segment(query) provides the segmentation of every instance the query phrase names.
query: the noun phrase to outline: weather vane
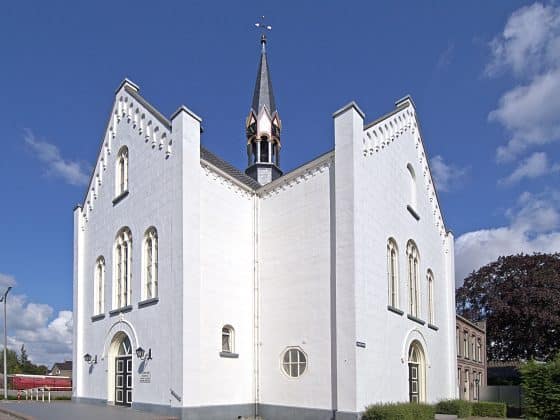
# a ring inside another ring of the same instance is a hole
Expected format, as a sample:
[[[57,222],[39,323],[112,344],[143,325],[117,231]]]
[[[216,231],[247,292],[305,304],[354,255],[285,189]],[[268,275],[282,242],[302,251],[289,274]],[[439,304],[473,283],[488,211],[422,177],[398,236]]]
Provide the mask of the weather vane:
[[[262,30],[261,41],[262,44],[264,49],[264,44],[266,44],[266,33],[267,29],[268,31],[272,30],[272,26],[265,23],[265,16],[261,16],[260,20],[256,23],[255,22],[255,27],[256,27]]]

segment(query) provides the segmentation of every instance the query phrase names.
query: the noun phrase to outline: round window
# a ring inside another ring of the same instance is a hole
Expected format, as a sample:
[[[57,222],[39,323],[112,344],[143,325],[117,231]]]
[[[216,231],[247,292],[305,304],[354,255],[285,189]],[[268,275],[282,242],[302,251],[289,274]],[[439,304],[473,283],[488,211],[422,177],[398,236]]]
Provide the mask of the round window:
[[[296,348],[290,348],[285,351],[283,356],[282,363],[282,367],[284,371],[288,376],[293,377],[298,377],[304,373],[306,369],[307,361],[306,355],[300,349]]]

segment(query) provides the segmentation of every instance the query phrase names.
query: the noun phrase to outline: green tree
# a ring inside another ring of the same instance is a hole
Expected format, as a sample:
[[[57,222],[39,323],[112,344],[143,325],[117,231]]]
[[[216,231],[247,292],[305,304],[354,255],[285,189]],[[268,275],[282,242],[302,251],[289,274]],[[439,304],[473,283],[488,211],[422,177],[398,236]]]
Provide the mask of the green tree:
[[[17,353],[13,350],[9,349],[7,349],[7,370],[8,374],[20,373],[22,372]],[[0,359],[3,367],[3,351],[1,351],[0,354]]]
[[[458,313],[473,321],[487,320],[487,355],[489,360],[527,360],[531,359],[550,360],[560,348],[560,253],[551,254],[517,255],[502,257],[472,273],[465,279],[463,286],[456,291],[456,304]]]
[[[26,372],[30,369],[30,364],[25,346],[23,343],[20,349],[19,363],[21,368],[24,373],[28,373],[30,372]]]
[[[521,367],[521,371],[525,414],[531,417],[535,417],[546,420],[553,420],[557,419],[560,412],[560,355],[545,364],[532,361]]]

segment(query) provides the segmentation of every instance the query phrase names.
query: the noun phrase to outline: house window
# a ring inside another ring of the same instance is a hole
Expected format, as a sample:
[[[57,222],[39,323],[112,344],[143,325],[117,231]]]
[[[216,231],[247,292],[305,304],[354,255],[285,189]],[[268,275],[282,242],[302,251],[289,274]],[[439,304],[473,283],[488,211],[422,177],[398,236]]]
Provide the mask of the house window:
[[[130,230],[126,227],[119,231],[115,241],[114,262],[115,272],[114,270],[113,295],[113,305],[114,309],[123,307],[130,304],[131,288],[131,271],[132,249],[132,236]]]
[[[411,239],[407,245],[408,271],[409,295],[409,314],[418,318],[420,312],[419,307],[419,286],[418,282],[419,264],[419,254],[416,245]]]
[[[398,280],[398,250],[396,242],[393,238],[389,238],[387,245],[387,259],[388,281],[388,288],[389,292],[388,295],[389,305],[398,308],[398,291],[399,287]]]
[[[116,167],[116,197],[124,193],[128,190],[128,149],[125,145],[119,151],[117,156]]]
[[[472,360],[476,360],[475,347],[475,337],[473,334],[471,337],[471,358]]]
[[[468,332],[466,331],[464,331],[463,344],[463,357],[467,359],[469,358],[469,354],[468,337]]]
[[[222,328],[222,352],[233,353],[234,351],[234,331],[232,327],[228,325],[227,325]]]
[[[459,327],[456,327],[456,342],[457,352],[457,356],[460,356],[461,354],[460,348],[461,350],[460,343],[460,334]]]
[[[305,372],[307,364],[307,358],[305,354],[301,349],[297,348],[288,348],[284,353],[282,361],[282,366],[283,370],[288,376],[293,377],[299,377]]]
[[[417,192],[416,179],[415,172],[411,164],[410,163],[407,165],[407,169],[409,174],[409,183],[410,193],[409,204],[413,209],[417,210]]]
[[[143,254],[144,258],[144,267],[143,274],[144,282],[143,299],[150,299],[158,297],[158,236],[155,228],[151,227],[146,232],[144,236],[144,250]]]
[[[104,312],[104,295],[105,261],[103,255],[97,258],[95,267],[94,296],[94,315],[100,314]]]
[[[477,360],[480,362],[482,362],[482,348],[481,341],[479,338],[477,341]]]
[[[433,285],[434,281],[434,277],[432,272],[430,269],[427,271],[428,293],[428,322],[432,324],[434,324],[435,320],[434,307],[434,287]]]

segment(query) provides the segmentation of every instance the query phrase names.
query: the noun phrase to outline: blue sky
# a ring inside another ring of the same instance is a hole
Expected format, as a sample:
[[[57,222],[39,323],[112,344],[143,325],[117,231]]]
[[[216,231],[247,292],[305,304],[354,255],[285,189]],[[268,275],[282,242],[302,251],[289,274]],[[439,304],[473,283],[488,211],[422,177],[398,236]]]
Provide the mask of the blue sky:
[[[24,342],[34,361],[51,363],[69,356],[72,297],[72,208],[82,200],[91,168],[95,162],[115,90],[125,76],[137,83],[143,96],[168,117],[182,103],[204,118],[203,145],[240,168],[244,168],[244,121],[250,106],[259,53],[259,34],[253,25],[260,14],[274,27],[269,36],[268,53],[276,100],[283,123],[283,170],[292,169],[333,147],[332,112],[354,99],[370,121],[393,109],[395,100],[411,93],[416,105],[448,229],[455,233],[458,278],[505,253],[557,250],[560,245],[559,177],[560,101],[560,8],[556,2],[535,3],[518,1],[424,2],[402,1],[386,3],[365,1],[277,2],[250,1],[88,2],[16,2],[5,3],[0,18],[0,112],[2,119],[0,170],[2,199],[0,209],[4,238],[0,243],[0,285],[15,284],[11,301],[10,342],[13,347]]]

